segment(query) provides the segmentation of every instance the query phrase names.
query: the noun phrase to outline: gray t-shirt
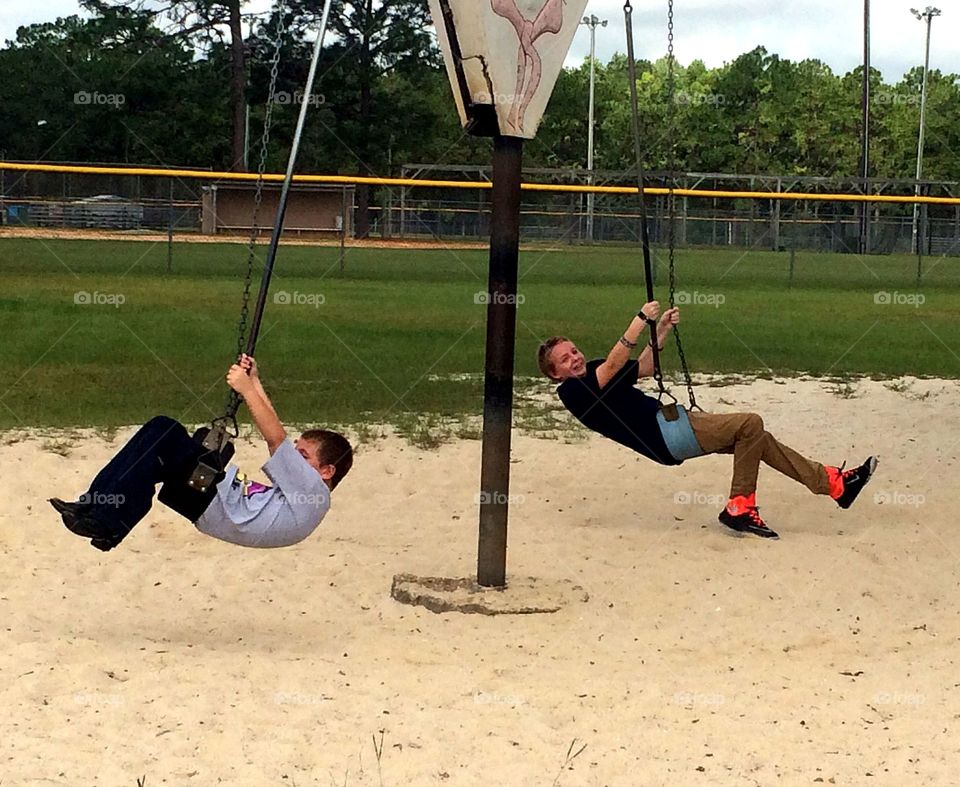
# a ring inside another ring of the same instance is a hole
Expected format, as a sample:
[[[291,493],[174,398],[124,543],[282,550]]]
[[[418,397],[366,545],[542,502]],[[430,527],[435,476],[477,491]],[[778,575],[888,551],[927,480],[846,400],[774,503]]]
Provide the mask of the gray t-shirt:
[[[237,545],[265,548],[288,546],[300,542],[314,531],[330,507],[330,490],[315,469],[310,466],[289,440],[285,440],[262,468],[275,486],[270,487],[238,479],[238,467],[230,464],[224,479],[218,484],[216,496],[196,523],[197,529],[208,535]]]

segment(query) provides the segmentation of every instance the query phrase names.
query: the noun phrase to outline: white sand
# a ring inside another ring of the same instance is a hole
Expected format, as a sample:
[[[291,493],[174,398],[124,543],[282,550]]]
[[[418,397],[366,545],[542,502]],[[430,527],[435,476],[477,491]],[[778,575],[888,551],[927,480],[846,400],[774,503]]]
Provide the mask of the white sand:
[[[960,537],[957,526],[960,383],[916,380],[902,393],[879,382],[860,382],[856,398],[840,398],[822,381],[794,380],[702,389],[699,397],[715,411],[758,409],[774,435],[827,463],[879,453],[879,473],[853,509],[845,512],[765,468],[758,499],[780,542],[726,536],[714,520],[729,482],[729,457],[700,458],[674,470],[658,467],[601,438],[577,442],[515,437],[508,575],[575,580],[591,599],[549,615],[501,617],[433,613],[395,603],[389,596],[391,577],[400,572],[458,577],[475,571],[480,443],[464,440],[427,453],[391,437],[363,449],[320,531],[296,548],[250,551],[209,539],[160,506],[119,549],[104,555],[64,529],[43,499],[78,494],[129,431],[110,444],[90,434],[65,457],[50,450],[50,438],[37,434],[2,446],[3,488],[0,541],[3,550],[0,755],[1,785],[134,785],[145,774],[147,785],[584,785],[955,784],[960,763],[957,577]],[[249,471],[262,461],[262,447],[242,443],[238,456]],[[587,745],[566,769],[563,760]]]

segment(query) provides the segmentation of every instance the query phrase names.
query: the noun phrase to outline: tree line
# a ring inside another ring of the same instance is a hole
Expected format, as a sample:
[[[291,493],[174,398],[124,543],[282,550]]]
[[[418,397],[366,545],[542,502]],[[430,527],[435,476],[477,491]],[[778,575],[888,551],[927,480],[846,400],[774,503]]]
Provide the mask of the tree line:
[[[462,134],[424,0],[335,0],[314,96],[300,96],[323,0],[287,0],[282,17],[248,15],[245,0],[80,0],[91,17],[73,16],[24,27],[0,51],[0,153],[5,159],[164,164],[236,170],[243,168],[244,133],[249,106],[250,168],[255,168],[275,42],[279,44],[277,95],[272,107],[274,129],[267,153],[268,170],[282,169],[300,100],[314,104],[301,149],[300,170],[347,174],[396,174],[403,162],[488,163],[490,142]],[[838,75],[820,60],[790,61],[759,47],[718,68],[708,68],[700,61],[676,65],[671,80],[666,58],[637,63],[644,161],[647,169],[856,177],[859,162],[861,69]],[[915,167],[922,71],[918,65],[893,84],[872,70],[871,177],[911,178]],[[589,63],[562,71],[536,140],[526,146],[526,166],[583,168],[586,157]],[[596,65],[595,168],[629,169],[633,155],[626,58],[620,54]],[[927,179],[960,181],[960,77],[933,69],[929,74],[924,174]],[[364,204],[359,204],[358,230],[363,233]],[[370,197],[360,188],[358,204]]]

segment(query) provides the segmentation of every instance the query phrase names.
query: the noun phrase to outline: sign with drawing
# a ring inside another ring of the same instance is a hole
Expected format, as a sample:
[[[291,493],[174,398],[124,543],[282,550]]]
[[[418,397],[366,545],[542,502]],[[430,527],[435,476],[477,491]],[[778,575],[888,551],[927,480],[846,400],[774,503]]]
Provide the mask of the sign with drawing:
[[[429,0],[430,6],[461,121],[474,134],[510,136],[529,139],[534,137],[588,0]]]

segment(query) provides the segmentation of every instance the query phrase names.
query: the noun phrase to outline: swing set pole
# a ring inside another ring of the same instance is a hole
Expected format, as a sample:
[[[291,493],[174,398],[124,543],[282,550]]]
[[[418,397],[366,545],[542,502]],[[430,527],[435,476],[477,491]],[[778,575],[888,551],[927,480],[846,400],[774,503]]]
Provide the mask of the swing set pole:
[[[308,75],[302,96],[298,119],[292,143],[271,236],[265,260],[259,291],[252,318],[245,351],[249,356],[254,354],[280,239],[297,157],[315,80],[317,67],[331,7],[333,0],[326,0],[323,10],[319,30],[313,51]]]
[[[503,587],[506,583],[506,562],[515,348],[522,162],[523,139],[498,135],[494,139],[491,234],[489,260],[481,477],[477,582],[483,587]]]

